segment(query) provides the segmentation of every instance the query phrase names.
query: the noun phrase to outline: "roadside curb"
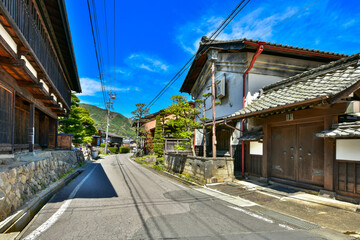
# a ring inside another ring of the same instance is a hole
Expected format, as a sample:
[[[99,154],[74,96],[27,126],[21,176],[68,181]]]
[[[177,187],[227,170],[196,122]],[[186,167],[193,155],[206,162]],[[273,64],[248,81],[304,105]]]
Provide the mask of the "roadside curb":
[[[269,183],[272,185],[280,186],[299,191],[299,193],[295,194],[281,194],[276,190],[269,188],[270,187],[259,186],[251,182],[238,180],[235,184],[242,186],[246,186],[247,188],[251,188],[263,194],[270,195],[277,197],[281,196],[280,199],[284,199],[293,201],[300,202],[307,204],[313,204],[320,205],[353,212],[360,212],[360,205],[341,201],[323,196],[319,196],[317,191],[299,188],[278,183],[270,181]]]
[[[0,239],[2,234],[7,235],[6,233],[16,232],[20,232],[27,223],[31,221],[31,219],[51,197],[63,187],[76,177],[83,171],[87,164],[85,166],[78,168],[72,173],[52,184],[47,188],[35,195],[35,197],[28,202],[24,204],[21,208],[1,222],[0,223]]]

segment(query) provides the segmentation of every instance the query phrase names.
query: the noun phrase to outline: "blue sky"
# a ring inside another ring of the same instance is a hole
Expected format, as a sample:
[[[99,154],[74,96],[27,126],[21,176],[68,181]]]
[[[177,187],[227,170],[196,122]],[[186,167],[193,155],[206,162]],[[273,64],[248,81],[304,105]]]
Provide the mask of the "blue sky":
[[[114,60],[114,17],[113,0],[95,0],[101,40],[104,63],[104,72],[107,88],[116,91],[117,97],[114,103],[114,110],[130,118],[136,103],[149,103],[155,96],[195,52],[202,36],[211,34],[239,2],[232,0],[200,0],[162,1],[156,0],[120,1],[116,0],[116,25],[115,65]],[[252,0],[217,39],[225,40],[243,38],[249,38],[302,47],[349,54],[360,52],[360,5],[354,0],[320,0],[306,10],[291,18],[295,14],[305,7],[311,4],[314,0],[293,1],[275,0]],[[104,107],[101,93],[101,89],[86,0],[65,0],[80,80],[82,85],[83,93],[78,95],[82,102]],[[155,112],[171,104],[170,95],[178,94],[184,78],[185,74],[152,106],[150,112]],[[107,54],[105,24],[104,3],[106,6],[109,48],[109,54]]]

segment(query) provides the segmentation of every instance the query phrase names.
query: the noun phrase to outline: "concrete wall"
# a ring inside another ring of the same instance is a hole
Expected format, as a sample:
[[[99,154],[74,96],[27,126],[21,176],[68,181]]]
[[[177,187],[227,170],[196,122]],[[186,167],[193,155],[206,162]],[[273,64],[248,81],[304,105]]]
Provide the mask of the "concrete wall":
[[[77,152],[73,151],[50,151],[38,153],[36,157],[28,155],[18,156],[18,159],[14,162],[7,162],[8,167],[2,166],[0,169],[0,221],[3,220],[12,213],[18,209],[27,201],[31,199],[34,195],[62,177],[64,175],[76,167],[78,162]]]
[[[196,181],[202,184],[222,182],[228,182],[234,180],[234,162],[233,158],[228,157],[208,158],[201,157],[187,156],[176,154],[165,154],[165,160],[164,164],[167,169],[174,172],[186,175]]]

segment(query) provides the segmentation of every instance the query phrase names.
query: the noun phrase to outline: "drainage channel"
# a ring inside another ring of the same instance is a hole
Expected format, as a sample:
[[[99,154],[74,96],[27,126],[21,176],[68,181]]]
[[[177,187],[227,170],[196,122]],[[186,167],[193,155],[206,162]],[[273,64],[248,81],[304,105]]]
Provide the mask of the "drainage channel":
[[[20,232],[29,224],[34,217],[47,202],[61,189],[68,184],[81,173],[85,170],[82,168],[78,168],[74,173],[70,174],[52,186],[51,186],[40,193],[35,197],[23,206],[23,207],[0,223],[0,238],[5,237],[5,239],[14,239],[17,235]],[[4,236],[8,236],[10,238],[7,238]]]

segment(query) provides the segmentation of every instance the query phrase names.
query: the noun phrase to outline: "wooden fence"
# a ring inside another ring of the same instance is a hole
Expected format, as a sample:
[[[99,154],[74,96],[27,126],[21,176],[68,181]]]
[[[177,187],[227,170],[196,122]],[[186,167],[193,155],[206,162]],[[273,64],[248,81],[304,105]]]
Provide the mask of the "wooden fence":
[[[188,147],[188,149],[182,150],[176,149],[175,146],[178,145],[183,145],[183,141],[185,141],[185,139],[166,138],[165,138],[165,147],[164,152],[167,153],[176,153],[186,155],[190,155],[192,154],[190,146],[186,146]]]

